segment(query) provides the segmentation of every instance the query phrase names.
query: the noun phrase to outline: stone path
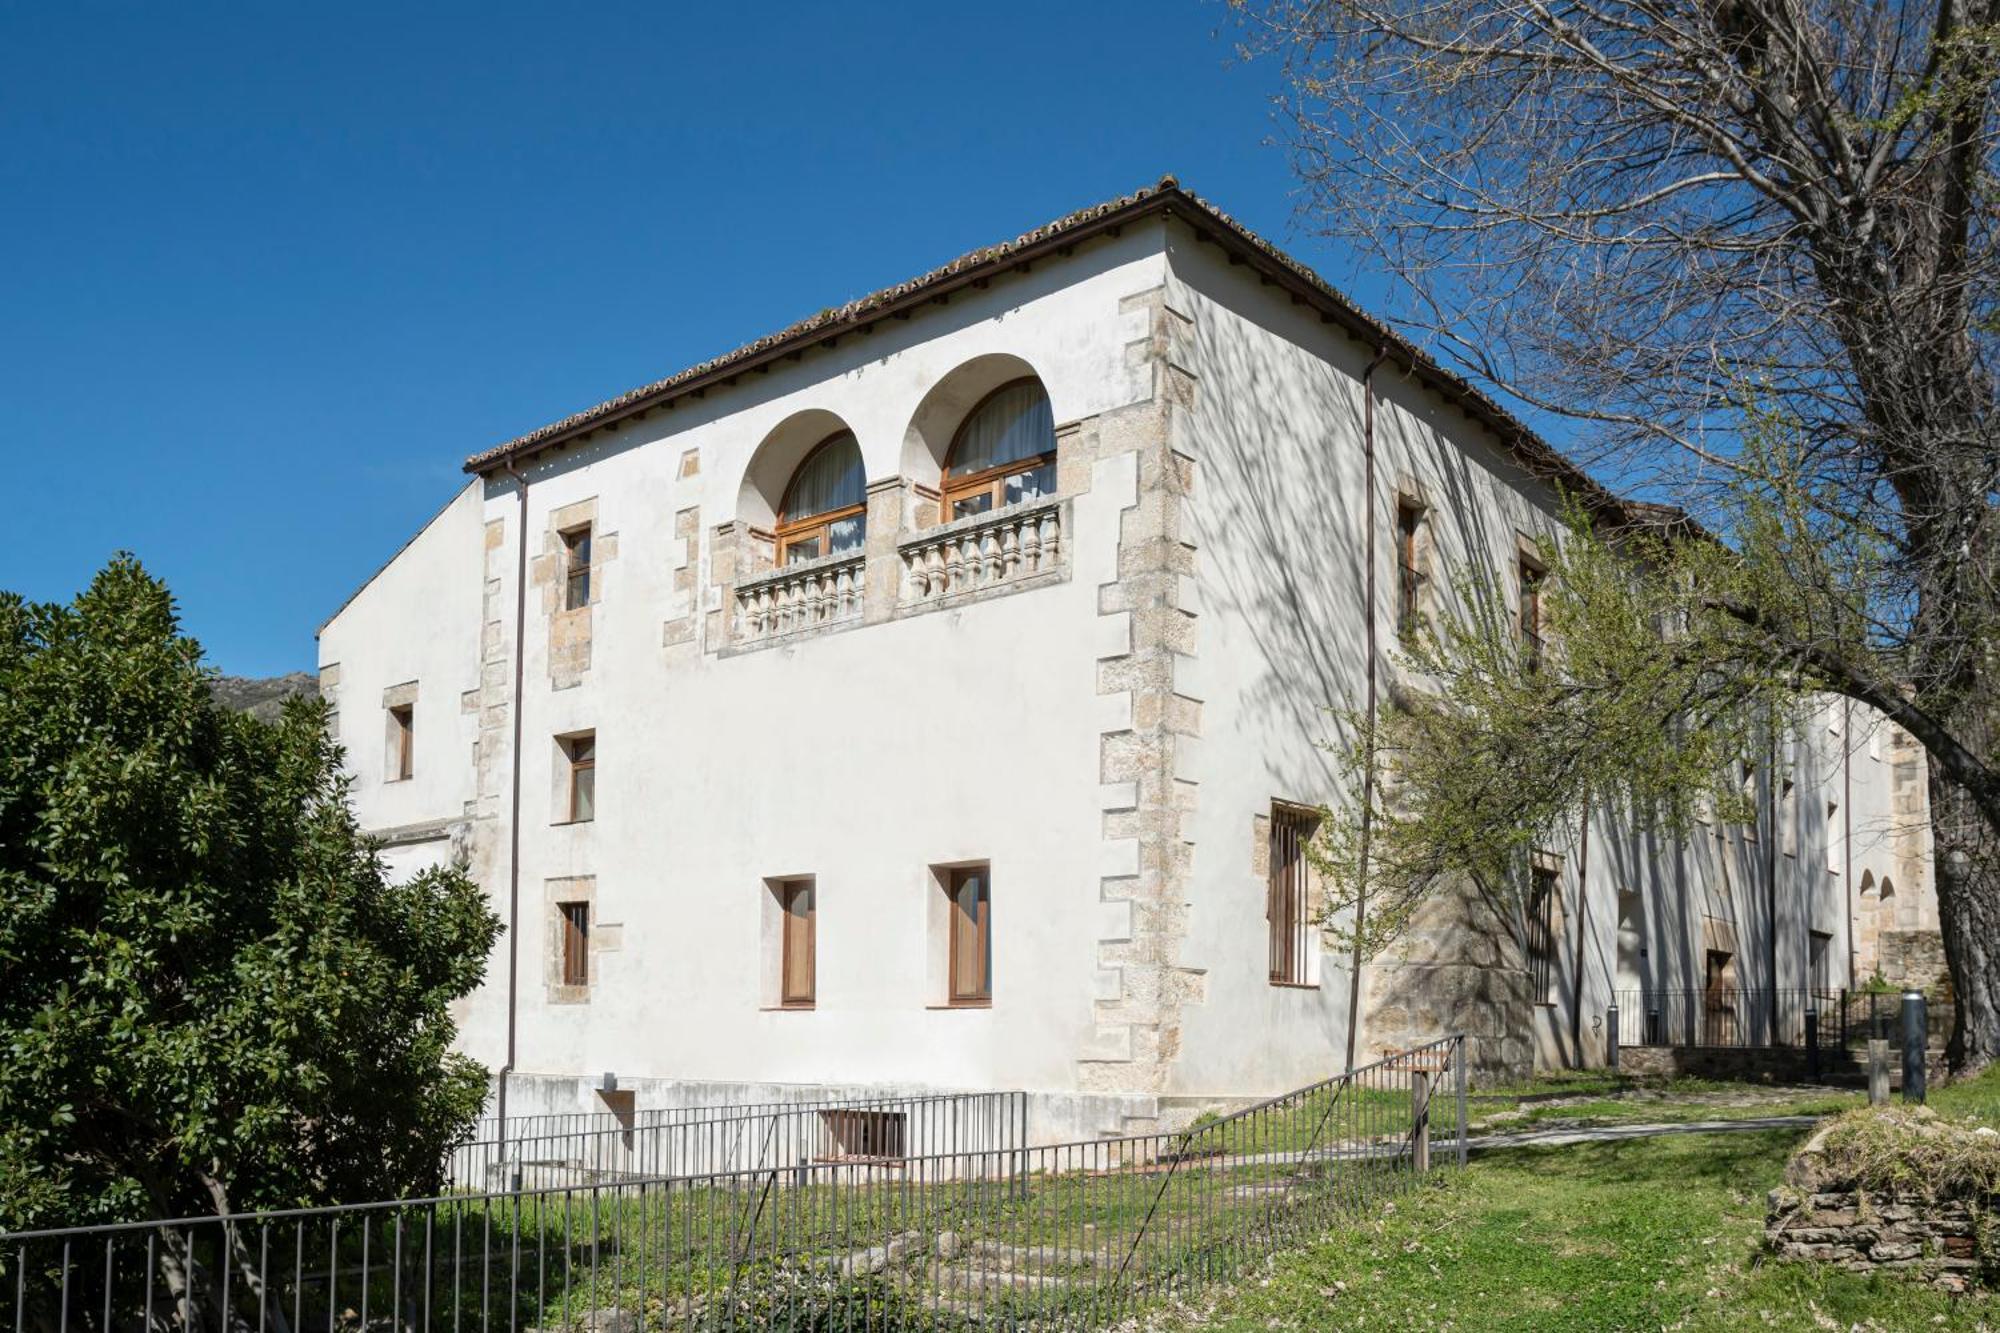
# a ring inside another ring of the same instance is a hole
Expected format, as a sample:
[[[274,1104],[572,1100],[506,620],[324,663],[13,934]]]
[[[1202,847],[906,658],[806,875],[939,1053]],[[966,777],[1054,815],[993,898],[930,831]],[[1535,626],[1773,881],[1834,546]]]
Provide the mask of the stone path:
[[[1822,1117],[1807,1115],[1790,1115],[1741,1119],[1578,1127],[1479,1135],[1468,1138],[1468,1149],[1472,1152],[1525,1147],[1554,1147],[1683,1134],[1744,1132],[1810,1127],[1819,1123]]]

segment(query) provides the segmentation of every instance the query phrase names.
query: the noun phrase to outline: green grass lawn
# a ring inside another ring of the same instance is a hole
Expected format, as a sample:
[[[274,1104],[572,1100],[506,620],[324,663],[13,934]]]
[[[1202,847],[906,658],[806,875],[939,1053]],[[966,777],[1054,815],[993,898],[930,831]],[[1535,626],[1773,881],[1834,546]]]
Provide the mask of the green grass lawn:
[[[1766,1191],[1780,1181],[1785,1162],[1808,1130],[1677,1136],[1566,1148],[1509,1150],[1485,1155],[1378,1216],[1281,1255],[1265,1275],[1229,1288],[1184,1324],[1224,1330],[1389,1329],[1517,1330],[1958,1329],[2000,1328],[2000,1296],[1951,1297],[1895,1278],[1863,1278],[1817,1267],[1766,1262],[1761,1244]],[[2000,1122],[2000,1072],[1934,1093],[1929,1103],[1943,1115]],[[1593,1086],[1579,1090],[1591,1111],[1644,1121],[1710,1117],[1660,1113],[1666,1108],[1601,1099],[1624,1088]],[[1854,1097],[1803,1091],[1782,1104],[1852,1106]],[[1550,1090],[1545,1084],[1513,1091],[1525,1099]]]

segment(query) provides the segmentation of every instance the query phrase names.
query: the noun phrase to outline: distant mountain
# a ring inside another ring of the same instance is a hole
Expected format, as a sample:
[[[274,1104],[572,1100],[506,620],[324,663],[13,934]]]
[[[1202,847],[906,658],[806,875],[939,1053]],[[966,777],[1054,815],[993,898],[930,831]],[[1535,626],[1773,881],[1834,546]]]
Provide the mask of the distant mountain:
[[[257,678],[222,676],[213,681],[213,691],[218,702],[235,711],[247,712],[266,721],[275,721],[280,717],[283,700],[294,695],[313,696],[317,695],[317,678],[313,673],[294,672],[275,677]]]

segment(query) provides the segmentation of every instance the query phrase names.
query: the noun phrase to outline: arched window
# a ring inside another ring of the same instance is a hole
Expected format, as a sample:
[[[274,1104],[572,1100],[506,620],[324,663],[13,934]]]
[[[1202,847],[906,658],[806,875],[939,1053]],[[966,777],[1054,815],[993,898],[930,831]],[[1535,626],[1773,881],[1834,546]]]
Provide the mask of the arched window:
[[[1056,444],[1051,404],[1038,381],[1025,377],[1000,386],[978,404],[959,427],[946,460],[943,482],[945,519],[956,519],[1056,493]]]
[[[811,449],[791,478],[778,515],[776,532],[778,564],[785,565],[860,548],[865,534],[866,481],[862,457],[853,434],[841,430]]]

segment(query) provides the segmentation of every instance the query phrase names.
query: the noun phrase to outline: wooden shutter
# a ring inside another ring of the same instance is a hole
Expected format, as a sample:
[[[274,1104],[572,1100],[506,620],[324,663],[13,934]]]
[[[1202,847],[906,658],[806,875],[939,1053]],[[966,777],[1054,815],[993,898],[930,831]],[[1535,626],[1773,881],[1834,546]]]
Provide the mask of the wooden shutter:
[[[783,915],[781,1004],[794,1007],[811,1007],[815,998],[815,968],[816,928],[815,887],[812,880],[788,882],[780,886],[780,903]]]
[[[569,986],[585,986],[589,984],[588,947],[589,921],[589,904],[585,902],[569,902],[560,904],[562,939],[562,984]]]
[[[990,887],[987,867],[971,867],[950,871],[950,996],[953,1003],[979,1003],[991,1001]]]

